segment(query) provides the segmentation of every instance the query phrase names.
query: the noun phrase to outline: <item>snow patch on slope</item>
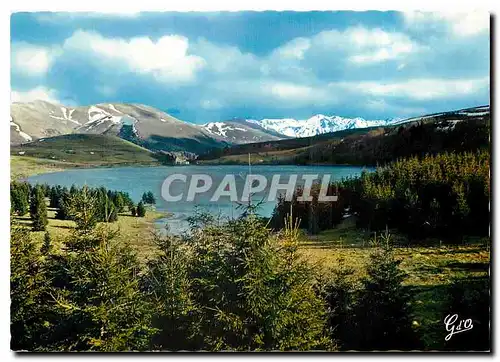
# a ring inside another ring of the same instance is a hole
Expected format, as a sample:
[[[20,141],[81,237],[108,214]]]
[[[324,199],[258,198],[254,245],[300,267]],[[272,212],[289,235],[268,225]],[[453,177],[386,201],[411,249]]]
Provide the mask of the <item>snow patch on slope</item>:
[[[65,121],[62,123],[66,123],[66,121],[68,121],[74,123],[78,125],[82,124],[76,120],[73,119],[72,116],[74,109],[67,110],[69,109],[66,108],[61,106],[60,108],[62,116],[58,116],[54,115],[54,111],[50,111],[49,116],[50,117],[58,120]]]
[[[21,130],[20,126],[14,122],[13,121],[11,116],[10,118],[10,126],[16,127],[15,128],[16,132],[25,140],[29,142],[30,142],[33,140],[31,136],[22,131]]]
[[[235,128],[223,122],[212,122],[202,125],[202,128],[211,134],[220,136],[225,137],[227,137],[226,133],[229,131],[234,130]]]
[[[110,104],[108,105],[110,109],[118,113],[123,113],[119,111],[118,111],[113,104]]]
[[[88,130],[92,129],[92,128],[100,125],[105,122],[109,121],[113,124],[120,124],[123,116],[114,116],[104,110],[100,108],[95,106],[91,106],[88,110],[88,120],[85,124]]]

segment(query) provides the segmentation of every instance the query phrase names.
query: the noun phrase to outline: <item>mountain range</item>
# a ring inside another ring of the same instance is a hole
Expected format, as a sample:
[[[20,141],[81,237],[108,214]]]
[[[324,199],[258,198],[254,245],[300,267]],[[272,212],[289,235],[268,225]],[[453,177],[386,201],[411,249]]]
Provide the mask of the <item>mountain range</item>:
[[[350,129],[363,128],[379,126],[385,126],[399,122],[401,119],[373,120],[367,120],[358,117],[354,118],[348,118],[337,116],[328,116],[319,114],[304,120],[288,119],[268,119],[256,120],[250,119],[246,122],[256,124],[265,129],[274,131],[282,135],[294,138],[301,137],[307,137]]]
[[[382,125],[365,128],[351,128],[329,133],[318,134],[314,136],[238,145],[222,149],[214,149],[210,153],[200,156],[199,162],[214,164],[246,164],[250,153],[252,164],[334,164],[369,165],[384,164],[397,159],[415,155],[420,157],[427,154],[434,154],[442,152],[455,152],[472,151],[490,147],[490,106],[481,106],[464,109],[425,115],[403,120],[395,120]]]
[[[406,119],[366,120],[362,118],[349,118],[319,114],[303,120],[287,118],[283,119],[236,119],[219,122],[211,122],[200,125],[183,121],[155,108],[140,104],[112,103],[73,107],[50,103],[45,101],[36,101],[27,103],[12,103],[10,119],[11,145],[19,145],[68,134],[80,134],[114,136],[133,143],[153,152],[181,152],[195,157],[215,149],[221,149],[241,145],[311,137],[329,134],[335,132],[362,129],[373,127],[387,127],[417,120],[418,118]],[[489,112],[489,107],[484,112]],[[478,108],[475,112],[482,110]]]

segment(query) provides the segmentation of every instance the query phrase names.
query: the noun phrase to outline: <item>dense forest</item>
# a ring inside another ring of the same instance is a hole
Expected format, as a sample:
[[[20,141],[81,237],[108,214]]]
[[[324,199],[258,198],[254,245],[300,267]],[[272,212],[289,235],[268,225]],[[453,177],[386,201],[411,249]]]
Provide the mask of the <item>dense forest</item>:
[[[318,202],[319,184],[312,189],[313,202],[300,202],[296,199],[304,193],[302,189],[297,189],[291,201],[279,200],[274,212],[272,224],[275,228],[282,228],[284,217],[293,209],[294,215],[301,220],[300,226],[312,233],[335,227],[346,217],[351,216],[355,217],[358,226],[373,231],[383,230],[387,227],[397,229],[413,238],[437,237],[460,240],[460,236],[469,235],[488,236],[490,221],[489,207],[490,193],[490,163],[489,153],[485,151],[478,152],[444,153],[435,156],[413,157],[398,160],[386,166],[377,168],[375,172],[364,173],[358,178],[348,179],[330,184],[328,193],[338,195],[338,202]]]

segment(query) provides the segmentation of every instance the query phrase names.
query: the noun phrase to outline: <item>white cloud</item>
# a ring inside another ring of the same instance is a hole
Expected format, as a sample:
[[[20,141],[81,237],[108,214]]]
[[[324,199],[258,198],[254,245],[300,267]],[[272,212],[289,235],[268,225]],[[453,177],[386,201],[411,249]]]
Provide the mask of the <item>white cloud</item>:
[[[99,57],[98,61],[106,61],[119,66],[125,66],[130,70],[135,72],[152,74],[161,80],[175,82],[191,81],[195,79],[196,72],[205,66],[205,60],[198,56],[188,54],[189,42],[187,38],[176,35],[166,35],[154,41],[147,37],[137,37],[129,39],[115,38],[107,38],[97,33],[79,30],[64,42],[64,49],[70,51],[80,51],[91,57]]]
[[[275,55],[285,58],[299,59],[300,60],[304,58],[305,53],[311,46],[311,40],[307,38],[299,37],[301,38],[296,38],[288,42],[275,50]]]
[[[335,105],[338,101],[338,97],[336,93],[329,90],[322,85],[318,85],[298,84],[290,82],[276,81],[261,81],[259,87],[254,87],[254,89],[260,96],[265,95],[263,102],[269,103],[287,108],[293,108],[301,106],[324,105]]]
[[[302,60],[307,61],[307,57],[322,57],[338,61],[346,60],[349,62],[359,65],[382,62],[403,57],[409,54],[417,52],[421,47],[406,34],[398,32],[389,32],[379,28],[368,28],[361,26],[347,28],[343,30],[329,30],[323,31],[309,38],[296,38],[286,43],[271,53],[281,61],[289,59]]]
[[[32,102],[36,100],[41,100],[46,101],[52,103],[61,103],[57,98],[56,94],[57,94],[55,90],[47,88],[43,86],[38,86],[38,87],[25,91],[19,91],[11,90],[11,102]]]
[[[489,32],[490,26],[490,16],[488,12],[480,11],[471,11],[466,13],[452,12],[434,12],[430,13],[420,12],[412,12],[404,13],[404,19],[408,26],[424,30],[430,26],[435,28],[444,25],[447,29],[452,31],[455,35],[462,36],[470,36]]]
[[[268,88],[271,94],[278,98],[289,99],[287,100],[310,98],[314,93],[313,88],[308,86],[297,85],[289,83],[277,83],[272,85]]]
[[[489,89],[489,76],[482,78],[452,80],[442,79],[414,79],[402,82],[385,83],[371,82],[364,82],[350,83],[346,82],[332,83],[328,86],[344,88],[351,91],[358,92],[375,96],[394,97],[398,97],[419,100],[429,100],[441,98],[452,98],[470,95],[480,91]]]
[[[238,47],[225,45],[216,44],[200,37],[196,42],[192,44],[192,52],[204,60],[205,68],[210,70],[216,73],[229,74],[240,72],[246,73],[250,70],[258,69],[261,60],[258,57],[251,53],[243,53]]]
[[[23,42],[21,43],[13,43],[11,51],[11,67],[14,71],[24,75],[33,76],[37,76],[45,74],[47,72],[58,52],[53,48],[44,47]]]

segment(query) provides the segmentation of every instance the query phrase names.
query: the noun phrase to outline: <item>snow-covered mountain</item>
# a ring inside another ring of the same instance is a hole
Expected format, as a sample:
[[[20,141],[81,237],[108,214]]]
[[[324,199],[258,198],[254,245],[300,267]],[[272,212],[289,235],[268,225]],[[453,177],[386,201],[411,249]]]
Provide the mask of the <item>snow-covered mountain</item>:
[[[348,129],[374,127],[375,126],[384,126],[400,122],[400,119],[376,120],[366,120],[362,118],[346,118],[338,116],[328,116],[319,114],[304,120],[289,119],[291,118],[281,119],[266,119],[258,120],[248,119],[247,122],[256,124],[265,129],[274,131],[280,134],[290,137],[307,137],[325,133],[335,132]]]
[[[202,129],[213,137],[224,140],[226,142],[232,144],[252,143],[270,141],[282,139],[287,137],[272,130],[268,130],[255,123],[248,122],[244,120],[230,120],[232,121],[216,122],[212,122],[201,125]]]

